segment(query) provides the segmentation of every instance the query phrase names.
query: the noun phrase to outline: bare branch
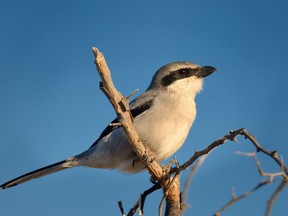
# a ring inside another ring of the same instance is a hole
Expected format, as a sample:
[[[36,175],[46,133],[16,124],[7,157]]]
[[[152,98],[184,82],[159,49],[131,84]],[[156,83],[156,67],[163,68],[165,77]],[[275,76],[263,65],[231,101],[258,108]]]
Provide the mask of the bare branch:
[[[139,89],[135,89],[134,91],[127,96],[127,99],[129,99],[135,94],[139,91]]]
[[[158,209],[158,216],[162,216],[162,211],[165,198],[165,196],[164,194],[160,202]]]
[[[100,82],[100,88],[109,100],[113,107],[121,124],[126,134],[130,144],[132,148],[138,157],[145,166],[154,179],[156,179],[164,190],[165,191],[166,201],[178,203],[179,209],[180,212],[180,186],[174,182],[167,191],[167,187],[170,182],[170,178],[167,177],[159,164],[154,160],[155,154],[148,149],[148,148],[144,146],[139,136],[134,128],[132,116],[130,112],[129,106],[129,102],[127,97],[123,97],[122,94],[117,91],[112,81],[110,71],[106,62],[104,56],[97,48],[93,47],[93,51],[95,58],[94,64],[95,63],[98,71],[101,78],[102,82]],[[178,205],[174,205],[173,208],[176,206]]]
[[[260,152],[259,151],[264,153],[276,161],[279,166],[280,166],[281,170],[280,172],[272,173],[268,173],[263,171],[261,164],[257,157],[255,152],[251,152],[247,153],[243,152],[235,152],[238,154],[246,156],[253,157],[255,163],[257,167],[259,174],[263,177],[268,177],[268,180],[263,180],[255,187],[251,190],[246,192],[238,197],[235,193],[232,193],[232,198],[228,203],[215,213],[215,216],[220,216],[222,212],[235,203],[251,194],[263,186],[270,183],[274,182],[274,178],[277,176],[281,176],[284,178],[283,179],[280,185],[275,191],[268,202],[265,215],[269,216],[274,203],[276,199],[280,193],[285,187],[287,184],[287,180],[288,180],[286,171],[285,170],[286,168],[282,160],[280,160],[275,152],[267,150],[260,145],[253,135],[249,133],[244,129],[242,131],[246,138],[248,138],[253,144],[256,148],[258,152]]]
[[[181,203],[180,182],[180,172],[177,172],[169,185],[169,187],[167,190],[164,194],[166,198],[166,203],[165,216],[180,216],[182,211],[181,208]]]
[[[141,213],[144,213],[144,204],[147,196],[153,192],[161,188],[160,184],[158,183],[154,185],[150,188],[142,193],[137,201],[133,207],[132,207],[127,216],[133,216],[138,208],[139,208]]]
[[[242,135],[246,138],[250,140],[252,144],[256,147],[257,152],[262,152],[272,158],[280,167],[282,171],[275,173],[268,173],[264,172],[258,159],[257,158],[255,153],[239,153],[244,155],[253,157],[258,169],[259,174],[265,177],[269,177],[269,180],[264,180],[260,182],[257,186],[243,194],[239,196],[232,194],[232,199],[214,215],[220,215],[223,211],[236,202],[245,197],[249,195],[263,186],[272,182],[276,176],[283,176],[283,182],[288,182],[287,178],[288,170],[284,163],[278,156],[277,151],[270,151],[261,146],[259,142],[255,138],[252,134],[249,133],[246,129],[242,128],[234,131],[230,131],[230,133],[215,141],[206,148],[200,151],[195,151],[194,155],[187,161],[178,168],[182,170],[186,169],[193,163],[201,156],[207,154],[212,150],[217,147],[223,144],[228,140],[238,142],[236,138],[238,135]],[[278,195],[283,189],[287,184],[282,183],[279,187],[275,192],[269,201],[267,207],[267,211],[270,211],[275,200]],[[177,172],[177,168],[174,168],[173,171]]]
[[[287,179],[283,179],[280,185],[279,186],[274,192],[269,200],[268,200],[266,209],[265,214],[265,216],[269,216],[271,212],[273,206],[276,200],[279,195],[287,185],[288,183]]]
[[[183,192],[182,197],[183,202],[182,203],[182,208],[183,210],[182,215],[184,215],[184,211],[189,207],[188,202],[188,197],[189,187],[191,183],[193,177],[197,171],[203,163],[205,159],[206,159],[208,155],[204,155],[198,159],[196,164],[192,167],[188,177],[185,183]]]
[[[270,151],[266,149],[262,146],[260,144],[255,138],[252,134],[249,133],[246,129],[242,129],[241,133],[247,138],[251,141],[256,148],[257,152],[262,152],[267,155],[271,157],[279,166],[283,168],[283,169],[287,176],[288,174],[288,169],[281,160],[278,156],[278,155],[277,151]]]
[[[239,196],[236,195],[234,189],[232,192],[232,197],[230,201],[217,211],[214,215],[215,216],[220,216],[222,212],[229,208],[231,206],[235,203],[244,198],[248,196],[263,186],[270,183],[268,182],[270,181],[263,181],[258,184],[252,189],[251,190],[246,192]]]
[[[258,170],[259,174],[263,177],[267,177],[269,178],[269,182],[271,183],[273,182],[275,177],[280,176],[282,176],[284,179],[288,177],[287,176],[283,169],[283,168],[282,164],[280,168],[282,169],[282,171],[274,173],[268,173],[263,171],[261,164],[257,157],[255,152],[246,153],[244,152],[240,152],[238,151],[235,153],[246,156],[253,157],[254,160]],[[281,163],[283,163],[282,161]]]
[[[181,164],[180,169],[186,169],[195,161],[201,156],[207,154],[213,149],[223,144],[227,141],[233,141],[237,142],[236,137],[237,136],[242,134],[242,130],[244,130],[243,128],[235,131],[230,131],[230,133],[225,135],[221,138],[215,141],[207,147],[204,149],[200,151],[195,151],[194,155],[187,161],[182,165]]]
[[[127,135],[127,137],[131,146],[139,158],[144,164],[147,168],[151,175],[155,177],[157,180],[161,180],[163,173],[161,168],[157,162],[152,160],[151,157],[154,154],[144,146],[139,136],[135,130],[132,121],[133,121],[131,115],[129,108],[129,104],[128,99],[123,97],[122,94],[117,91],[112,81],[111,74],[107,64],[105,60],[104,56],[97,48],[93,47],[93,51],[95,58],[94,64],[95,63],[100,76],[102,81],[100,84],[100,88],[104,93],[111,103],[116,112],[119,119]]]

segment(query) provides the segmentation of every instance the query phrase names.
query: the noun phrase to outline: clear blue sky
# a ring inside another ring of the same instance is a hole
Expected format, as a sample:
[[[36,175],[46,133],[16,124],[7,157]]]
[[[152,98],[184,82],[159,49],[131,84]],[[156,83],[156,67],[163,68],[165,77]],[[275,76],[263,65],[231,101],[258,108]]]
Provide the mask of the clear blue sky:
[[[1,1],[0,14],[0,160],[0,183],[4,182],[24,173],[58,161],[87,149],[114,116],[114,112],[106,98],[98,89],[99,78],[93,63],[92,46],[96,46],[105,54],[117,87],[125,96],[138,87],[141,93],[146,89],[155,71],[161,66],[172,61],[191,61],[201,65],[214,65],[219,71],[206,79],[204,90],[197,98],[198,115],[184,146],[175,155],[180,163],[186,161],[196,149],[200,150],[232,129],[247,128],[268,149],[277,151],[288,161],[287,129],[288,69],[288,2],[283,0],[205,1],[104,1],[22,1]],[[122,200],[126,211],[132,206],[140,193],[150,186],[148,174],[127,175],[114,171],[83,168],[73,168],[0,192],[1,214],[6,216],[23,215],[71,215],[120,215],[116,201]],[[207,159],[196,175],[189,190],[189,202],[192,206],[186,215],[211,215],[231,198],[231,188],[235,187],[238,195],[253,187],[261,180],[252,159],[233,154],[237,151],[254,151],[249,142],[239,137],[239,144],[230,143],[215,150]],[[278,183],[264,188],[230,208],[224,215],[263,215],[266,203]],[[162,195],[160,191],[148,197],[145,210],[146,215],[155,215]],[[287,188],[279,197],[272,211],[272,215],[283,215],[287,207]],[[268,158],[260,156],[265,171],[276,172],[280,169]],[[183,172],[182,183],[186,180],[188,172]]]

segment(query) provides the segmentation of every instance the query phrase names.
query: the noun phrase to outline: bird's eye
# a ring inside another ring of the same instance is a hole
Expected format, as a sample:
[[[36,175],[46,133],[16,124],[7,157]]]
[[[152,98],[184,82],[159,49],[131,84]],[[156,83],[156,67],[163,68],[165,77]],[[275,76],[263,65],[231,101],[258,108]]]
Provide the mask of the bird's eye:
[[[180,69],[179,72],[181,75],[184,75],[188,74],[188,70],[186,69]]]
[[[190,70],[186,68],[181,68],[183,69],[179,69],[178,73],[180,77],[185,78],[185,77],[189,77],[191,75]]]

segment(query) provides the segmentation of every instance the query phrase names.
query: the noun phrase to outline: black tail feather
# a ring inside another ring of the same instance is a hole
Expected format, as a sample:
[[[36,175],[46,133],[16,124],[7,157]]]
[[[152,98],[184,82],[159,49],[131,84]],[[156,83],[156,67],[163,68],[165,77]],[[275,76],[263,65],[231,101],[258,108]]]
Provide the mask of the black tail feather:
[[[67,159],[39,169],[33,171],[25,174],[9,181],[1,185],[0,184],[0,189],[4,189],[12,187],[30,180],[36,178],[44,176],[58,171],[78,165],[77,160],[75,157],[72,157]]]

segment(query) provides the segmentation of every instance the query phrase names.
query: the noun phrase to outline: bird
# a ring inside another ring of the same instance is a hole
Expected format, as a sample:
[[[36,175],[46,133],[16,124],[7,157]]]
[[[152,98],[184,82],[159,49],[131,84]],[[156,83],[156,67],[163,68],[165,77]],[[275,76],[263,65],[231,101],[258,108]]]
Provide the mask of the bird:
[[[176,152],[183,144],[192,126],[196,116],[196,108],[195,97],[202,89],[203,79],[217,70],[212,66],[202,66],[186,61],[177,61],[165,65],[159,68],[154,75],[151,82],[146,91],[141,94],[130,102],[130,109],[133,119],[133,125],[143,144],[152,151],[155,156],[154,160],[160,162],[168,158]],[[127,173],[136,173],[145,170],[145,166],[137,156],[130,145],[125,132],[122,127],[118,124],[119,120],[116,117],[103,131],[98,138],[88,149],[81,153],[61,161],[30,172],[20,176],[0,185],[0,189],[4,189],[9,188],[36,178],[69,168],[77,166],[84,166],[93,168],[114,169]]]

